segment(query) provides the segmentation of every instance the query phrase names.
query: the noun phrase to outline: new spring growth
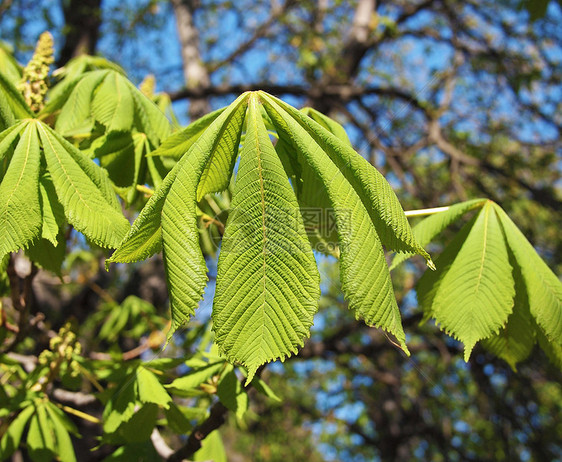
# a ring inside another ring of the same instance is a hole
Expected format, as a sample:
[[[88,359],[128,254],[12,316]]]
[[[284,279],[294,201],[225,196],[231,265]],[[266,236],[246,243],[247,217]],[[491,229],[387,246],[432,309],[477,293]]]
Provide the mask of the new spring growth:
[[[54,61],[53,38],[49,32],[44,32],[40,36],[33,56],[25,68],[21,82],[18,84],[18,88],[23,95],[27,103],[33,112],[38,112],[44,107],[44,98],[48,89],[46,81],[49,73],[49,67]]]
[[[154,97],[156,84],[156,80],[154,75],[150,74],[143,79],[143,80],[139,86],[139,90],[147,97],[151,99]]]
[[[76,376],[79,372],[79,366],[74,357],[81,353],[81,346],[76,337],[76,334],[71,331],[70,323],[67,323],[60,329],[58,334],[50,340],[50,350],[44,350],[39,356],[38,361],[39,365],[46,368],[46,375],[43,375],[32,388],[33,391],[44,391],[47,385],[53,381],[59,374],[61,367],[66,364],[72,376]]]

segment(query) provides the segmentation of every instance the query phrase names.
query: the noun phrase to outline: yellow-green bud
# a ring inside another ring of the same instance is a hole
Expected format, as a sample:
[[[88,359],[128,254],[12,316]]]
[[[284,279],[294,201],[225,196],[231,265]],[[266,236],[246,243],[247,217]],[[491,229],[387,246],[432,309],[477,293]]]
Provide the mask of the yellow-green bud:
[[[139,90],[146,96],[151,99],[154,96],[156,83],[155,76],[151,74],[148,74],[144,79],[139,86]]]
[[[50,353],[48,350],[45,350],[39,355],[38,359],[38,363],[43,366],[47,365],[50,360]]]
[[[54,351],[62,342],[62,338],[58,335],[52,338],[49,343],[50,349]]]
[[[73,352],[73,348],[71,345],[67,345],[65,349],[65,353],[64,355],[67,360],[69,360],[72,358]]]

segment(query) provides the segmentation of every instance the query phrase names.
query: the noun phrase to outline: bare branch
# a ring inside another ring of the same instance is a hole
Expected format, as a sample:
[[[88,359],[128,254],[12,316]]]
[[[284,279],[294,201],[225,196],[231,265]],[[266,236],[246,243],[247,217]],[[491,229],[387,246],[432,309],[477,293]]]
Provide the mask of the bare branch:
[[[154,428],[152,432],[150,437],[156,451],[163,459],[167,459],[174,453],[173,449],[169,447],[157,429],[158,428]]]
[[[24,368],[28,373],[34,370],[36,366],[38,361],[36,356],[28,355],[24,355],[13,352],[8,352],[7,357],[22,364]]]
[[[443,137],[438,119],[434,119],[429,122],[429,139],[436,144],[439,149],[451,158],[468,165],[477,166],[480,162],[476,159],[467,155],[453,145]]]
[[[80,392],[74,392],[66,390],[55,388],[52,392],[52,396],[57,400],[62,403],[71,404],[77,407],[82,407],[87,406],[98,401],[94,395]]]
[[[230,55],[219,61],[211,63],[207,66],[210,74],[224,65],[230,64],[251,49],[256,42],[262,38],[266,37],[268,31],[281,17],[287,13],[288,9],[297,2],[294,0],[286,0],[284,4],[280,6],[273,5],[271,14],[268,19],[256,28],[252,36],[247,40],[236,48]]]
[[[234,95],[238,95],[247,91],[254,91],[261,90],[278,95],[292,95],[305,97],[311,99],[336,98],[340,101],[344,102],[348,102],[367,95],[375,95],[392,97],[406,101],[423,112],[427,111],[426,105],[416,97],[404,90],[397,87],[361,87],[350,84],[334,85],[330,85],[322,87],[312,87],[295,84],[273,84],[269,82],[258,82],[247,84],[226,84],[203,88],[185,88],[175,92],[168,93],[172,101],[176,101],[188,98],[197,98],[215,96]]]
[[[150,341],[146,340],[146,341],[142,343],[136,347],[130,350],[123,352],[121,356],[122,360],[126,361],[137,358],[139,356],[145,351],[149,349],[152,346]],[[111,360],[115,357],[112,354],[99,352],[91,352],[89,356],[93,359],[98,360]]]

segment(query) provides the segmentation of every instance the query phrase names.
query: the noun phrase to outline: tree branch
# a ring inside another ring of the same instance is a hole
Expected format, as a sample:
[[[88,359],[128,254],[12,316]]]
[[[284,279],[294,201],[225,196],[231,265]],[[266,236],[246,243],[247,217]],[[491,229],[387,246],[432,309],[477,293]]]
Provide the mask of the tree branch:
[[[180,462],[191,457],[196,452],[201,448],[202,442],[212,431],[216,430],[225,423],[228,410],[219,400],[211,408],[209,416],[205,421],[195,427],[189,436],[187,442],[183,446],[168,457],[166,462]],[[255,376],[257,379],[261,375],[266,365],[262,365],[257,370]],[[245,390],[249,390],[252,386],[251,383],[243,386]]]
[[[217,429],[225,423],[227,411],[229,410],[219,401],[212,406],[209,417],[203,422],[200,425],[196,426],[189,436],[186,444],[176,451],[171,454],[167,459],[168,462],[180,462],[191,457],[195,452],[201,448],[201,442],[213,431]]]
[[[255,29],[254,33],[250,38],[240,45],[228,56],[220,60],[209,64],[208,68],[210,74],[225,65],[228,65],[245,53],[260,39],[265,37],[268,31],[282,16],[286,14],[288,9],[297,2],[294,0],[286,0],[282,6],[272,6],[272,12],[268,19]]]
[[[480,164],[479,160],[466,154],[445,139],[442,134],[440,125],[438,120],[434,119],[429,122],[429,126],[428,128],[430,141],[436,144],[436,145],[443,153],[447,154],[450,158],[467,165],[476,166]]]
[[[4,353],[9,352],[19,343],[24,339],[29,327],[28,318],[29,320],[29,313],[32,297],[32,283],[34,278],[38,271],[37,267],[31,262],[29,262],[29,269],[26,268],[24,273],[18,275],[21,271],[18,270],[17,263],[22,257],[17,254],[11,254],[9,258],[8,266],[6,270],[9,279],[11,299],[13,307],[19,314],[17,332],[12,341],[0,351]]]
[[[336,98],[343,102],[348,102],[367,95],[375,95],[393,97],[406,101],[425,113],[427,109],[425,104],[413,95],[397,87],[363,87],[347,84],[330,85],[323,87],[312,87],[295,84],[273,84],[269,82],[259,82],[247,84],[225,84],[203,88],[185,88],[168,94],[172,102],[188,98],[195,98],[230,95],[238,95],[247,91],[256,91],[260,90],[277,95],[291,95],[305,97],[311,99]]]

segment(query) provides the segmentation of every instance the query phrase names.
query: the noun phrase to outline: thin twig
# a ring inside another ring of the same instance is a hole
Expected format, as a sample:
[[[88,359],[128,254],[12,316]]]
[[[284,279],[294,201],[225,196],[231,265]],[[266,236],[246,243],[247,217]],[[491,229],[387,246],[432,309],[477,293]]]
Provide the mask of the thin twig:
[[[151,345],[149,341],[145,341],[145,342],[130,350],[122,353],[121,358],[123,360],[130,360],[135,358],[141,355],[145,351],[149,349]],[[91,359],[100,360],[110,360],[115,359],[113,355],[106,353],[97,352],[93,352],[89,355]]]
[[[72,408],[68,406],[57,403],[55,403],[58,407],[68,413],[76,416],[84,420],[91,422],[95,424],[101,424],[102,422],[101,420],[96,417],[92,416],[91,415],[76,409]]]

